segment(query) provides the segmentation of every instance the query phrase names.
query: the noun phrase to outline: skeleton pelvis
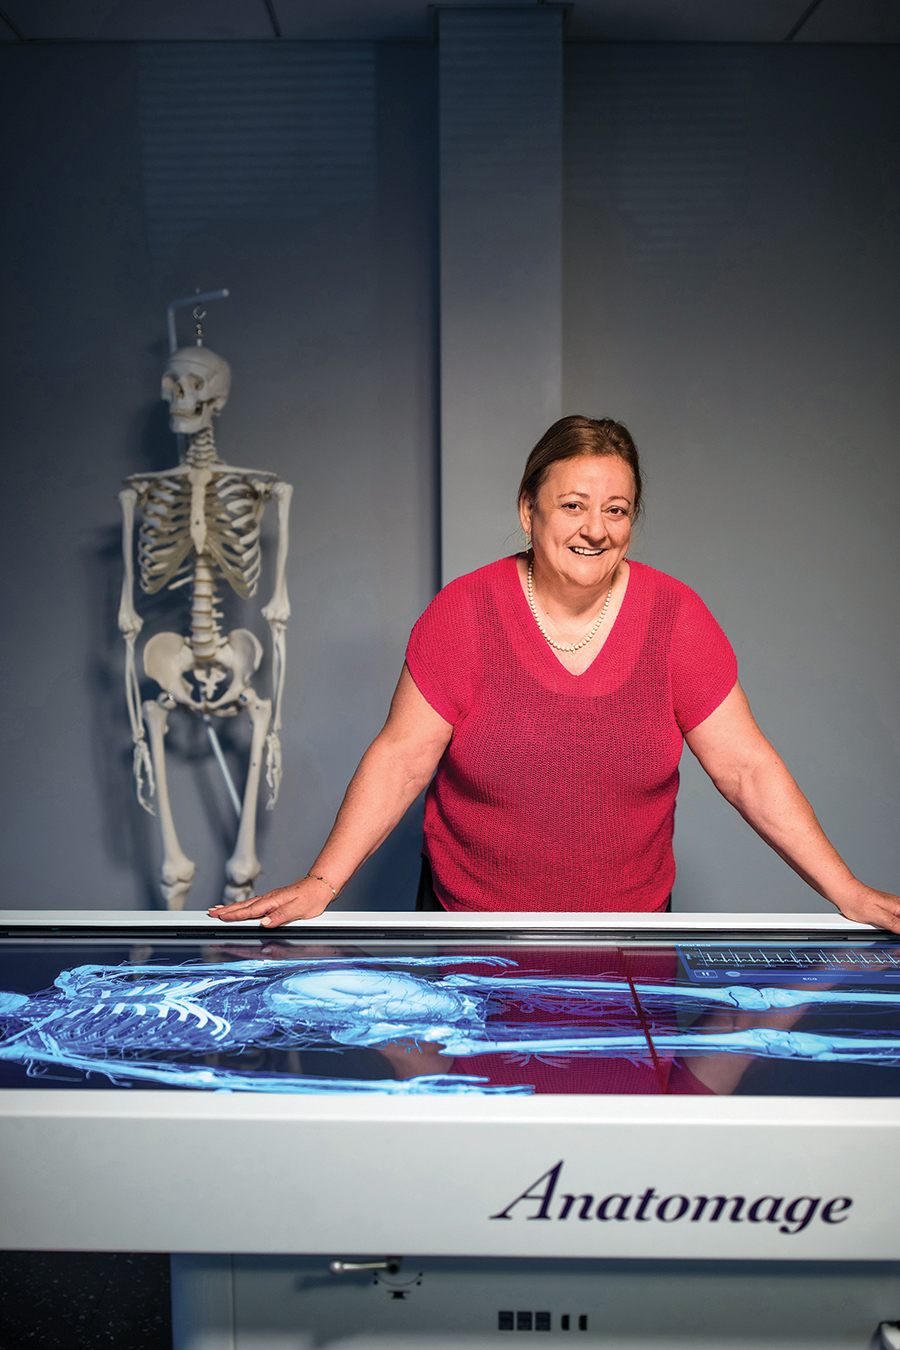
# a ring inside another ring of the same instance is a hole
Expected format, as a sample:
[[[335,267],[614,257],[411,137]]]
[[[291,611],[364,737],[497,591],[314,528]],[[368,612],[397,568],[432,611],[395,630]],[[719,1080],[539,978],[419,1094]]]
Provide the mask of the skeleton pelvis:
[[[250,630],[238,629],[232,631],[212,659],[200,661],[195,657],[188,638],[173,632],[158,633],[148,640],[143,649],[143,665],[146,675],[153,680],[178,703],[199,711],[223,711],[236,704],[261,662],[263,651],[259,641]],[[196,691],[184,677],[189,671],[192,675],[202,696],[195,697]],[[225,692],[220,692],[226,682]]]

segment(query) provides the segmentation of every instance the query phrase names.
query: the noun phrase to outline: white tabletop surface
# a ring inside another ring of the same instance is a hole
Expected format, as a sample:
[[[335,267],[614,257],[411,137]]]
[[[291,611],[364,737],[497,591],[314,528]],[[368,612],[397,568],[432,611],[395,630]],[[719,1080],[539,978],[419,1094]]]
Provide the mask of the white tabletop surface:
[[[853,922],[836,912],[755,913],[745,912],[608,913],[514,912],[503,913],[329,910],[317,918],[295,921],[271,932],[342,928],[415,929],[543,929],[599,932],[629,930],[717,932],[730,929],[752,932],[858,933],[867,937],[882,930]],[[254,920],[226,924],[210,917],[206,911],[161,911],[0,909],[0,926],[147,928],[221,928],[223,933],[239,929],[259,931],[260,925]]]

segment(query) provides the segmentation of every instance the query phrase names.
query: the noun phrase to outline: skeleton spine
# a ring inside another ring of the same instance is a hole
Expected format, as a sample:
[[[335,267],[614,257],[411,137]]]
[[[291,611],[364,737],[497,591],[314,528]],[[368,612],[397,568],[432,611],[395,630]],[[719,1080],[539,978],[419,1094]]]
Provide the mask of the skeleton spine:
[[[206,467],[218,461],[218,457],[215,445],[213,428],[210,426],[191,436],[185,456],[185,460],[193,467]]]
[[[201,660],[210,659],[215,656],[222,642],[215,609],[216,591],[213,567],[205,555],[198,555],[194,566],[190,645],[195,657]]]

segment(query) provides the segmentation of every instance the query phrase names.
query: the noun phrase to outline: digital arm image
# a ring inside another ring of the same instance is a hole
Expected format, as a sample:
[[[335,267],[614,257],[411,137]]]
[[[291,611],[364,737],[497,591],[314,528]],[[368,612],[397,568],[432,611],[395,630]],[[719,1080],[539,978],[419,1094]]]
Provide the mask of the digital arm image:
[[[342,957],[323,961],[260,960],[174,965],[87,965],[61,971],[52,988],[33,995],[0,993],[0,1058],[28,1066],[32,1073],[51,1066],[104,1075],[115,1083],[147,1083],[221,1091],[442,1093],[530,1092],[530,1084],[492,1086],[487,1079],[456,1073],[362,1079],[341,1076],[338,1056],[335,1076],[239,1071],[204,1062],[213,1056],[252,1049],[369,1048],[405,1042],[439,1045],[445,1055],[459,1059],[485,1054],[581,1056],[646,1060],[650,1052],[646,1033],[634,1027],[634,993],[648,1009],[702,1011],[726,1008],[754,1011],[814,1007],[900,1010],[900,991],[757,989],[742,985],[708,990],[676,985],[522,975],[508,958]],[[653,1029],[653,1054],[668,1057],[721,1054],[806,1060],[900,1064],[900,1037],[810,1033],[758,1027],[730,1032]],[[490,975],[445,968],[469,963],[493,967]],[[510,1008],[535,1014],[526,1022],[504,1020]],[[562,1025],[559,1016],[577,1010],[580,1025]]]

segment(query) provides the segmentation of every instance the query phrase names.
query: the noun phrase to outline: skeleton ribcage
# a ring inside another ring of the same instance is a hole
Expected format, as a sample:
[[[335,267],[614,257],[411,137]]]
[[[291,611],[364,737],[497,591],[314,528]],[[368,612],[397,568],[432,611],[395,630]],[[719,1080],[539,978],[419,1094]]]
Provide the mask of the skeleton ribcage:
[[[206,528],[205,552],[215,563],[234,591],[242,598],[249,598],[256,593],[261,563],[260,525],[265,503],[264,493],[242,475],[228,472],[214,475],[206,487],[204,501]],[[152,481],[143,491],[140,500],[143,516],[138,539],[138,560],[142,590],[149,594],[156,593],[169,583],[173,589],[190,579],[194,559],[190,515],[192,497],[190,483],[182,476],[162,476]]]

